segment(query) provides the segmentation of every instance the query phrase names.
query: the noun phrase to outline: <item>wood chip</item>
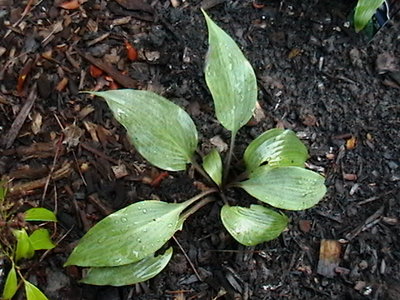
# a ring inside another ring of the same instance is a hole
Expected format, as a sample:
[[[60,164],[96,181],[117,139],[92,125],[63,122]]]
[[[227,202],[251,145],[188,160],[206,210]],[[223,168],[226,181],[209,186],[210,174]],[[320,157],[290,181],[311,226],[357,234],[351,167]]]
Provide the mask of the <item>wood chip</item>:
[[[331,278],[335,276],[335,268],[339,266],[340,260],[341,248],[341,244],[335,240],[330,240],[324,239],[321,240],[319,260],[317,268],[317,273],[321,275],[326,277]]]

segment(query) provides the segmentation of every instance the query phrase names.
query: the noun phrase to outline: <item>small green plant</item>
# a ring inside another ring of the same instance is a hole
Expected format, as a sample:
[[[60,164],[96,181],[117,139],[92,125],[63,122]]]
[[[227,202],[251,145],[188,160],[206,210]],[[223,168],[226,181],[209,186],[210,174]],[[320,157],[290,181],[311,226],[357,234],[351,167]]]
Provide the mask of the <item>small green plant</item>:
[[[385,0],[358,0],[357,5],[354,12],[354,24],[356,32],[359,32],[364,29],[371,20],[373,16],[376,12],[379,7],[383,4]]]
[[[45,300],[48,298],[34,285],[26,280],[20,267],[19,262],[24,259],[28,259],[32,258],[37,250],[48,250],[56,247],[51,240],[50,235],[47,229],[41,228],[33,230],[30,236],[24,226],[18,224],[18,220],[13,219],[8,209],[12,207],[6,203],[6,191],[5,184],[0,182],[0,220],[1,224],[0,233],[0,258],[3,262],[3,267],[8,263],[11,267],[5,279],[4,286],[1,299],[7,300],[13,297],[23,283],[27,300]],[[57,220],[53,212],[43,208],[31,208],[24,213],[24,221],[56,222]],[[15,229],[15,226],[20,227],[19,229]],[[19,283],[18,276],[21,280]],[[5,272],[5,269],[0,271]]]
[[[166,266],[172,255],[172,248],[159,252],[176,231],[181,230],[184,222],[192,214],[212,200],[206,196],[212,193],[219,193],[224,201],[220,216],[223,224],[232,237],[244,245],[254,245],[277,238],[287,226],[288,218],[283,214],[259,204],[253,204],[249,207],[232,206],[224,195],[228,188],[241,188],[260,201],[274,207],[289,210],[302,210],[314,206],[325,194],[324,178],[318,174],[304,168],[308,153],[306,148],[291,130],[270,129],[250,143],[244,154],[244,172],[237,176],[242,180],[231,180],[230,165],[237,131],[249,121],[255,108],[257,97],[256,76],[251,66],[231,37],[215,24],[203,10],[209,33],[209,46],[205,66],[205,79],[214,100],[216,115],[221,124],[231,132],[230,148],[223,162],[220,153],[215,149],[205,156],[201,165],[196,159],[198,136],[194,122],[184,110],[166,99],[149,91],[129,90],[117,90],[91,93],[105,99],[119,122],[126,128],[132,142],[139,153],[152,164],[164,170],[175,171],[185,170],[190,162],[210,184],[209,189],[182,203],[170,203],[154,200],[140,201],[109,215],[88,231],[70,255],[65,265],[76,265],[89,268],[81,282],[89,284],[121,286],[141,282],[155,276]]]

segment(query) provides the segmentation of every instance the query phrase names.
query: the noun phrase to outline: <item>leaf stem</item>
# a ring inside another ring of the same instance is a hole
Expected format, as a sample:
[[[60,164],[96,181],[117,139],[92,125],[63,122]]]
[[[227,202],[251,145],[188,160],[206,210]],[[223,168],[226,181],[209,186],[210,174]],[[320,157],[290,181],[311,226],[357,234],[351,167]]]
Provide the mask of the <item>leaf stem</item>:
[[[223,180],[223,184],[224,186],[228,178],[232,156],[235,143],[236,136],[237,132],[232,132],[229,149],[225,161],[224,171]]]
[[[205,198],[192,207],[190,208],[186,211],[180,216],[180,219],[184,221],[191,215],[204,206],[211,202],[215,201],[215,199],[211,197],[207,197]]]
[[[217,188],[211,188],[191,198],[186,201],[185,200],[186,207],[190,206],[192,204],[202,198],[210,194],[215,193],[219,191]]]
[[[195,169],[197,171],[210,183],[215,186],[216,186],[215,182],[212,179],[205,171],[201,165],[193,158],[191,159],[191,163]]]

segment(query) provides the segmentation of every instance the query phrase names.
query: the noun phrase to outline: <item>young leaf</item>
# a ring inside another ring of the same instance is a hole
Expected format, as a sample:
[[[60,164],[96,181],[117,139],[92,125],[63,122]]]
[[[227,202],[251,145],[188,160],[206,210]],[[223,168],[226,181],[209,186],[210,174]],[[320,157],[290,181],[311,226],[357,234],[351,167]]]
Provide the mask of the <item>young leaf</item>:
[[[355,7],[354,20],[355,28],[356,32],[358,32],[362,30],[366,26],[373,16],[378,8],[383,4],[384,0],[358,0],[356,8]]]
[[[50,235],[47,229],[42,228],[34,231],[29,237],[32,246],[34,250],[44,250],[53,249],[55,246],[52,241],[50,237]]]
[[[178,171],[186,169],[186,164],[190,162],[198,143],[197,131],[193,122],[189,115],[177,105],[158,95],[148,91],[122,89],[120,90],[112,90],[104,92],[91,92],[91,94],[102,97],[106,100],[116,119],[126,128],[130,138],[137,151],[148,161],[159,168],[171,171]]]
[[[248,208],[236,206],[232,206],[224,205],[221,210],[221,218],[225,227],[232,236],[240,243],[247,246],[251,246],[274,239],[279,236],[286,227],[289,219],[283,214],[278,213],[272,210],[259,205],[252,205]]]
[[[312,171],[303,168],[291,166],[285,167],[277,167],[261,166],[253,172],[248,180],[241,182],[237,185],[245,190],[254,197],[261,201],[278,208],[290,210],[303,210],[312,207],[320,201],[326,192],[326,188],[324,184],[324,177]]]
[[[173,235],[178,230],[180,213],[191,203],[185,203],[175,204],[152,200],[135,203],[108,216],[93,227],[86,234],[80,241],[69,257],[65,265],[73,265],[95,267],[110,267],[129,264],[136,262],[152,254],[163,246]]]
[[[221,157],[219,153],[216,149],[213,149],[210,153],[205,156],[203,160],[203,167],[204,169],[211,178],[217,185],[221,185],[222,181],[222,169],[223,169]]]
[[[14,266],[13,265],[7,276],[4,287],[2,295],[2,299],[7,300],[7,299],[11,299],[15,294],[18,288],[18,285],[16,271]]]
[[[255,108],[257,97],[257,85],[254,70],[232,38],[213,22],[203,10],[209,33],[209,47],[206,59],[205,72],[205,79],[214,101],[216,116],[223,126],[235,134],[244,125],[249,121]]]
[[[25,280],[24,283],[27,300],[48,300],[48,298],[35,286],[29,282]]]
[[[268,162],[268,166],[295,166],[304,167],[304,164],[308,156],[308,150],[292,130],[272,129],[263,133],[250,143],[244,154],[244,159],[248,173],[252,172],[262,164]]]
[[[145,281],[155,276],[163,270],[170,260],[172,256],[172,248],[169,248],[164,254],[156,257],[153,255],[147,257],[137,262],[121,266],[111,267],[93,268],[89,269],[88,274],[80,281],[83,283],[95,285],[104,285],[119,286],[130,285]]]
[[[17,240],[17,247],[15,253],[15,261],[18,261],[23,258],[31,258],[34,254],[34,249],[26,232],[24,228],[20,230],[13,230],[13,233]]]
[[[7,191],[6,186],[6,182],[4,181],[0,181],[0,203],[5,199]]]
[[[30,208],[32,209],[28,209],[25,213],[25,220],[28,221],[44,221],[57,222],[57,219],[54,213],[51,211],[47,209],[43,208]]]

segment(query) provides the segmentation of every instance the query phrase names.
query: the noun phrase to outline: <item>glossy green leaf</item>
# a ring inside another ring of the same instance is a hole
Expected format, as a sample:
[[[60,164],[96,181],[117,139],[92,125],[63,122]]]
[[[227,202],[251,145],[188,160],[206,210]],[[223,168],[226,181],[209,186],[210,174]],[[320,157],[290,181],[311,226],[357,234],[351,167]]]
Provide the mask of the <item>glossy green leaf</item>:
[[[232,206],[224,205],[221,211],[221,218],[225,227],[232,236],[240,243],[247,246],[251,246],[274,239],[279,236],[286,227],[289,219],[284,215],[259,205],[252,205],[248,208],[236,206]]]
[[[32,246],[34,250],[44,250],[53,249],[55,246],[52,241],[50,237],[50,235],[47,229],[42,228],[34,231],[29,237]]]
[[[13,230],[13,233],[17,240],[17,245],[15,253],[15,261],[18,261],[23,258],[31,258],[34,254],[34,249],[32,245],[28,235],[24,228],[20,230]]]
[[[238,185],[254,197],[261,201],[278,208],[290,210],[303,210],[311,207],[318,203],[326,193],[326,188],[324,184],[324,177],[312,171],[299,167],[290,166],[286,167],[277,167],[261,166],[253,172],[248,180],[239,183]]]
[[[15,294],[18,288],[17,276],[16,271],[14,266],[13,265],[9,272],[6,279],[2,295],[2,299],[7,300],[7,299],[11,299]]]
[[[360,31],[366,26],[373,16],[378,8],[383,4],[384,0],[358,0],[357,7],[356,5],[354,16],[354,21],[356,33]]]
[[[24,281],[25,291],[27,299],[28,300],[48,300],[48,298],[34,285],[27,281]]]
[[[267,161],[269,166],[295,166],[304,167],[305,162],[308,157],[308,152],[305,146],[292,130],[272,129],[263,133],[250,143],[244,154],[244,159],[246,166],[246,168],[249,173],[253,171]]]
[[[194,154],[198,141],[197,132],[194,123],[188,114],[178,106],[164,98],[152,92],[128,89],[122,89],[120,90],[112,90],[104,92],[91,92],[92,94],[102,97],[106,100],[116,119],[125,127],[132,142],[138,152],[147,160],[152,164],[162,169],[173,171],[186,170],[186,164],[190,162]]]
[[[65,265],[74,265],[94,267],[110,267],[129,264],[136,262],[152,254],[163,246],[173,235],[177,231],[180,224],[179,219],[180,213],[191,203],[187,202],[178,204],[168,203],[152,200],[135,203],[108,216],[91,228],[81,240],[68,259]]]
[[[28,221],[48,221],[57,222],[57,219],[54,213],[51,211],[47,209],[43,208],[30,208],[32,209],[28,209],[25,213],[25,220]]]
[[[222,174],[223,168],[222,161],[221,157],[219,153],[216,149],[213,149],[209,154],[204,157],[203,162],[203,167],[204,169],[211,178],[217,185],[221,185],[222,181]]]
[[[249,121],[255,108],[257,97],[257,86],[256,77],[253,69],[250,64],[232,38],[213,22],[203,10],[207,24],[209,36],[209,47],[206,59],[205,70],[205,79],[214,101],[216,116],[223,126],[235,134],[244,125]]]
[[[172,248],[169,248],[164,254],[156,257],[152,255],[134,263],[121,266],[97,268],[91,268],[81,282],[94,285],[104,285],[119,286],[130,285],[148,280],[148,279],[152,278],[161,272],[169,262],[172,256]]]

